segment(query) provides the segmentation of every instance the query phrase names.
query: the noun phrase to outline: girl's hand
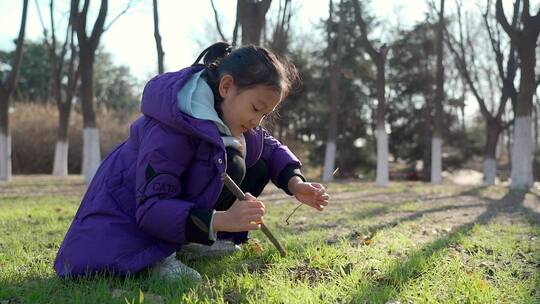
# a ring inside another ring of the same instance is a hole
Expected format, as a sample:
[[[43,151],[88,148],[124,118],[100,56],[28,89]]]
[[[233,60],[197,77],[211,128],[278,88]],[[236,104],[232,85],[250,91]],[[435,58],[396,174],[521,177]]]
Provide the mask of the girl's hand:
[[[217,211],[214,216],[213,223],[214,232],[215,231],[237,232],[260,229],[260,225],[262,222],[265,211],[265,207],[263,203],[259,201],[257,201],[255,197],[248,193],[246,193],[246,200],[242,201],[236,200],[234,204],[226,211]]]
[[[326,192],[325,188],[320,184],[317,183],[303,182],[299,177],[295,176],[289,182],[289,190],[293,193],[297,200],[318,210],[323,212],[324,207],[328,205],[329,196]]]

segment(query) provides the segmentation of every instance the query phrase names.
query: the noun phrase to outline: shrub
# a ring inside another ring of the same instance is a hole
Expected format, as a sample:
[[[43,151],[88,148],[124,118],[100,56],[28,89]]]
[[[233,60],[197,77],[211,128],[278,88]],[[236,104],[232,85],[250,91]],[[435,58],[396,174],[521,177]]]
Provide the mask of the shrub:
[[[51,174],[53,165],[55,145],[57,138],[58,112],[55,105],[49,104],[17,103],[15,109],[10,115],[10,123],[12,139],[12,168],[13,174]],[[116,146],[126,139],[129,133],[129,125],[140,114],[136,113],[128,115],[114,111],[101,110],[96,113],[98,126],[100,133],[101,154],[103,158]],[[68,170],[70,174],[80,174],[82,157],[82,117],[80,112],[72,111],[68,133],[69,142],[68,161]],[[129,117],[124,119],[121,117]]]

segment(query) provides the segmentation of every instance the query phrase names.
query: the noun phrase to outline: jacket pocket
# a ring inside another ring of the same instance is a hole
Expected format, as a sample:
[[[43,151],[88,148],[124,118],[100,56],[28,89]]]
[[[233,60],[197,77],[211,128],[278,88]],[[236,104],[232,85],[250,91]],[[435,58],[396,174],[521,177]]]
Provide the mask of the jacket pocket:
[[[191,165],[187,171],[183,178],[185,185],[184,191],[187,198],[192,198],[193,196],[200,195],[214,177],[216,174],[216,168],[211,162],[207,161],[203,161],[195,160]]]
[[[129,187],[123,184],[125,180],[121,173],[108,181],[109,193],[119,209],[125,214],[130,217],[135,217],[136,205],[135,191],[134,187]]]

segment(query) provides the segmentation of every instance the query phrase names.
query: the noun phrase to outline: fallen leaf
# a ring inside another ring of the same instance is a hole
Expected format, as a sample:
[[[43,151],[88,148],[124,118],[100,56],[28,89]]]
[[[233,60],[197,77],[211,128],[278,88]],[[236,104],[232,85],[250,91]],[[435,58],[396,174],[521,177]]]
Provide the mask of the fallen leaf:
[[[448,256],[451,258],[455,258],[460,256],[458,255],[460,255],[458,251],[452,250],[448,252]]]
[[[260,253],[264,251],[264,249],[263,247],[257,240],[253,239],[252,242],[250,242],[251,249],[256,253]]]
[[[363,240],[362,239],[362,244],[364,245],[368,245],[372,244],[372,240],[371,238],[367,238]]]

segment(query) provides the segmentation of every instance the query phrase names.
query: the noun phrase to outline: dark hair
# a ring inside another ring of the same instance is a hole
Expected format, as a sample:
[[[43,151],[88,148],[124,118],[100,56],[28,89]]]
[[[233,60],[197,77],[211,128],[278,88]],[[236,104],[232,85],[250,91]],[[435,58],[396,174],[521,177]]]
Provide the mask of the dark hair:
[[[228,74],[233,77],[235,86],[241,91],[247,89],[260,85],[267,86],[282,94],[282,100],[299,87],[300,83],[300,79],[296,67],[286,59],[275,54],[273,52],[262,47],[251,45],[244,46],[234,50],[228,43],[222,42],[218,42],[205,49],[199,56],[193,65],[198,65],[200,60],[204,55],[203,64],[206,69],[203,74],[213,92],[215,101],[215,108],[221,117],[221,109],[219,106],[223,99],[219,93],[219,84],[222,76]]]

